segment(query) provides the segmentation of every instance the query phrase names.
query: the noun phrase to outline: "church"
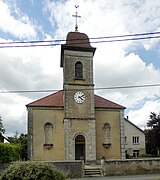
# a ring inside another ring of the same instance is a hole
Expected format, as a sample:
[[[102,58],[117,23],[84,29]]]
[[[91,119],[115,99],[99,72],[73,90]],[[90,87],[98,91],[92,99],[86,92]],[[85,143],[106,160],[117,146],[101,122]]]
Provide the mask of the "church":
[[[125,107],[94,94],[93,69],[93,61],[96,48],[92,47],[87,35],[76,31],[67,33],[66,43],[61,46],[60,67],[63,68],[63,90],[54,93],[30,103],[26,105],[28,113],[28,156],[30,160],[51,161],[56,161],[58,160],[63,161],[78,160],[83,159],[86,161],[93,161],[101,159],[103,155],[107,159],[125,159],[124,136],[124,113]]]

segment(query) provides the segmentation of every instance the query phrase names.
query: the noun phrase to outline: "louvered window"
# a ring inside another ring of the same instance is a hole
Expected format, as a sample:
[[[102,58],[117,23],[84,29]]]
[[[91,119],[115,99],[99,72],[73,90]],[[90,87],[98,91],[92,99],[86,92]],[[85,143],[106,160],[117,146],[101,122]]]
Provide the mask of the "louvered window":
[[[82,79],[83,77],[83,64],[79,61],[78,60],[75,64],[75,79]]]

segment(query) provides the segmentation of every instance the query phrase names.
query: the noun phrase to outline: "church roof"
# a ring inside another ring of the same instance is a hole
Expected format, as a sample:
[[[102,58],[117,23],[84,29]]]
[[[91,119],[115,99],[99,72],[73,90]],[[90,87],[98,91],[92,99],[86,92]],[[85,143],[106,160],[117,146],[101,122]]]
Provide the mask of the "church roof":
[[[99,107],[106,108],[112,108],[125,109],[125,107],[116,103],[113,102],[100,96],[96,95],[94,95],[95,105],[95,107],[99,108],[97,107],[101,108]]]
[[[37,100],[26,105],[28,107],[62,107],[64,106],[63,97],[63,91],[59,91],[55,93],[54,93]],[[97,95],[94,95],[95,105],[96,108],[109,108],[120,109],[124,109],[126,108],[122,106],[106,99],[101,97]]]

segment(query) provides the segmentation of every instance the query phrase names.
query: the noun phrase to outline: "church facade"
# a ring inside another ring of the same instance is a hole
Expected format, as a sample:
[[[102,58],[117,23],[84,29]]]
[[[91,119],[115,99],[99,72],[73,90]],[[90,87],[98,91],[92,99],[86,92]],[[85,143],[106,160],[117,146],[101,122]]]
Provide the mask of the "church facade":
[[[76,160],[83,159],[86,161],[94,161],[99,159],[103,156],[107,159],[121,159],[125,157],[124,138],[124,107],[94,94],[93,69],[93,58],[96,49],[91,46],[87,34],[76,32],[69,32],[65,44],[61,46],[61,58],[60,65],[63,69],[63,90],[37,100],[27,105],[28,115],[28,156],[30,160],[41,160],[45,161],[64,160]]]

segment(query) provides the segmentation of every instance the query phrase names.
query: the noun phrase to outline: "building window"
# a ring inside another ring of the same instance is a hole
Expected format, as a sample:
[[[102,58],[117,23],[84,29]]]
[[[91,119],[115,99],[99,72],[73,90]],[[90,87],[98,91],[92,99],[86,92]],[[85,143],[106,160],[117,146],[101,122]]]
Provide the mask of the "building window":
[[[83,64],[79,61],[78,60],[75,64],[75,79],[82,79],[83,77]]]
[[[103,134],[104,140],[103,141],[103,145],[106,146],[107,149],[111,144],[110,141],[110,131],[111,127],[109,123],[105,123],[103,127]]]
[[[140,142],[139,141],[139,137],[137,136],[133,137],[132,136],[132,140],[133,144],[139,144]]]
[[[46,123],[44,127],[45,138],[45,142],[44,147],[45,145],[46,149],[51,149],[53,145],[53,125],[50,123]]]
[[[133,150],[133,157],[137,158],[139,156],[139,152],[141,151],[138,150]]]

